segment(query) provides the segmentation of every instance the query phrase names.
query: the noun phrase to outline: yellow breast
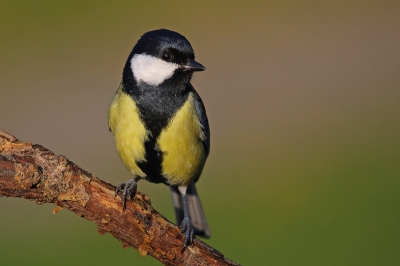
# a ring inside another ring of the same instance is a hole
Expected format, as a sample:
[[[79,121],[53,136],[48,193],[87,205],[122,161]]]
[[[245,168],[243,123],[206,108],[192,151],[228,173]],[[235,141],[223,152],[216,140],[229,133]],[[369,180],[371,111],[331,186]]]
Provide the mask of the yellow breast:
[[[115,96],[109,108],[109,125],[110,129],[114,135],[116,147],[120,157],[126,168],[132,173],[143,178],[147,175],[139,168],[136,162],[141,162],[145,161],[145,149],[144,144],[148,137],[149,132],[145,128],[139,117],[138,109],[131,97],[122,91],[122,87],[120,87]]]
[[[201,141],[202,134],[201,127],[199,120],[196,115],[194,104],[194,99],[192,94],[190,94],[186,102],[173,117],[167,127],[163,129],[157,141],[158,147],[163,153],[163,157],[162,170],[163,174],[171,185],[187,185],[200,174],[204,165],[206,157],[205,150]]]

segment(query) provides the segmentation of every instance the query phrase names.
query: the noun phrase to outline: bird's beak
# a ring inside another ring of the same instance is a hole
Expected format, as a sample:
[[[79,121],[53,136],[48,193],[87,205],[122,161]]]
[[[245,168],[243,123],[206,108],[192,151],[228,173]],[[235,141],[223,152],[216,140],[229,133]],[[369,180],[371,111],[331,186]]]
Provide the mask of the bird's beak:
[[[194,60],[191,60],[186,63],[180,66],[185,70],[194,71],[204,71],[206,68],[201,64]]]

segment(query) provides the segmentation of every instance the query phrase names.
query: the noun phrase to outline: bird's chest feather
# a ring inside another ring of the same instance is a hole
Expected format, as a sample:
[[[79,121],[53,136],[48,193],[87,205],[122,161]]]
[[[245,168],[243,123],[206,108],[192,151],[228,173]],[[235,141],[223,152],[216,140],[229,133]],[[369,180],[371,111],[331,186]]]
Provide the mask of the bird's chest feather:
[[[204,165],[206,156],[204,148],[201,141],[201,125],[195,111],[193,94],[192,96],[191,92],[187,100],[183,105],[174,115],[170,120],[168,124],[161,132],[157,140],[157,148],[161,150],[163,155],[162,166],[162,173],[171,185],[176,185],[192,181],[201,171]]]
[[[114,135],[117,150],[124,164],[129,171],[136,175],[146,178],[155,183],[154,179],[159,174],[165,178],[169,184],[174,185],[188,184],[199,175],[205,163],[206,155],[205,150],[201,141],[202,127],[196,114],[193,95],[190,93],[186,100],[176,112],[164,123],[154,123],[150,124],[149,120],[143,121],[143,114],[141,115],[141,109],[129,95],[119,90],[115,96],[109,110],[109,126]],[[148,126],[153,124],[157,126],[154,128]],[[157,121],[157,117],[152,119]]]
[[[128,170],[134,174],[143,177],[147,176],[136,163],[146,161],[146,152],[144,143],[149,139],[149,133],[140,119],[138,109],[135,103],[130,96],[122,92],[121,87],[117,92],[113,100],[109,109],[109,127],[114,136],[116,147],[122,161]]]

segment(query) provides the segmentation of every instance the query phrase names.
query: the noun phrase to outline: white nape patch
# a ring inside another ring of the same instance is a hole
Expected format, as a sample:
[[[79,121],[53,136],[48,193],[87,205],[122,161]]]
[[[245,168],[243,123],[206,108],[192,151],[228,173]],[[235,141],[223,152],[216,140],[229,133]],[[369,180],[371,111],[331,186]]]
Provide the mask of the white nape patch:
[[[131,60],[131,69],[135,78],[138,83],[142,81],[150,85],[154,85],[156,86],[160,84],[172,76],[174,72],[179,66],[178,64],[172,63],[167,62],[153,56],[144,54],[138,54],[133,56]]]

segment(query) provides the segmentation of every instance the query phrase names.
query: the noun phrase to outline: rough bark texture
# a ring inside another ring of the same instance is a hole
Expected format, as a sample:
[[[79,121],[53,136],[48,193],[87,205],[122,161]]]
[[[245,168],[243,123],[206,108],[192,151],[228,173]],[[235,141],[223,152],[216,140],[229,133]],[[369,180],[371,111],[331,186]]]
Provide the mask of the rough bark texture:
[[[109,233],[122,242],[124,246],[138,249],[141,255],[149,255],[166,265],[238,265],[228,259],[222,254],[198,239],[194,239],[194,244],[181,253],[182,237],[175,238],[179,231],[178,227],[168,221],[156,211],[152,207],[148,196],[138,191],[134,199],[128,202],[126,211],[122,213],[122,205],[120,196],[115,197],[114,192],[116,187],[93,176],[70,161],[62,155],[57,156],[49,150],[37,144],[20,142],[14,137],[0,130],[0,196],[24,198],[35,201],[39,204],[53,203],[59,207],[67,209],[88,220],[96,223],[100,233]]]

